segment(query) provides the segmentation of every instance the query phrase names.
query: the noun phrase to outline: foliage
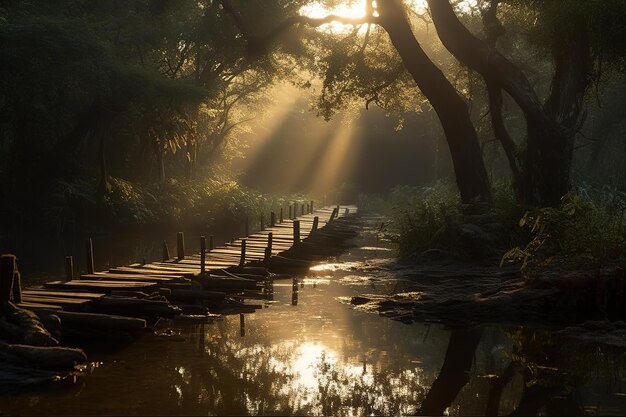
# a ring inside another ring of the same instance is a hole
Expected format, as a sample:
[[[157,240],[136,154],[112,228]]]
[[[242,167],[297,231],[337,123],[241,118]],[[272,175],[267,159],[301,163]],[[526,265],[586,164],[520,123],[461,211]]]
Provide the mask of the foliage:
[[[365,210],[375,211],[390,216],[391,222],[389,229],[389,236],[397,245],[400,257],[405,257],[429,249],[436,248],[441,242],[436,241],[439,231],[447,224],[459,217],[460,201],[456,192],[450,184],[442,182],[436,182],[430,186],[420,187],[403,185],[394,187],[387,196],[361,196],[359,205]]]
[[[615,193],[610,198],[610,202],[606,199],[594,201],[581,195],[571,194],[564,196],[559,207],[544,207],[526,212],[519,222],[520,226],[530,231],[530,240],[524,246],[516,246],[503,255],[501,263],[512,262],[521,263],[521,269],[530,276],[540,270],[549,266],[598,266],[605,262],[623,260],[626,246],[626,193]]]
[[[75,230],[106,230],[131,231],[157,227],[168,230],[179,229],[220,230],[243,224],[246,216],[250,218],[251,225],[257,225],[261,215],[265,216],[265,223],[269,224],[269,211],[277,212],[291,201],[308,201],[308,196],[301,195],[283,196],[267,196],[249,188],[244,187],[235,181],[222,178],[201,179],[191,182],[179,182],[175,180],[147,185],[134,183],[118,178],[111,178],[109,192],[101,199],[95,198],[97,186],[96,182],[78,181],[74,183],[59,182],[54,190],[46,199],[45,204],[50,207],[45,215],[57,234],[70,233]]]

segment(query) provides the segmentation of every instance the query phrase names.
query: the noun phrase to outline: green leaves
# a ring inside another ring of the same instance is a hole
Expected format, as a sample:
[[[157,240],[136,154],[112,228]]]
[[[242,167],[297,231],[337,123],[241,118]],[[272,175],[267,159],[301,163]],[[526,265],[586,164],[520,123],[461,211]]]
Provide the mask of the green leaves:
[[[607,205],[595,202],[576,194],[568,194],[562,198],[561,204],[557,207],[545,207],[526,212],[519,222],[519,226],[527,229],[531,237],[525,245],[514,247],[505,253],[501,259],[501,265],[508,262],[520,263],[522,271],[531,277],[542,269],[552,265],[566,266],[599,265],[607,261],[615,261],[626,255],[626,215],[622,212],[616,212]]]

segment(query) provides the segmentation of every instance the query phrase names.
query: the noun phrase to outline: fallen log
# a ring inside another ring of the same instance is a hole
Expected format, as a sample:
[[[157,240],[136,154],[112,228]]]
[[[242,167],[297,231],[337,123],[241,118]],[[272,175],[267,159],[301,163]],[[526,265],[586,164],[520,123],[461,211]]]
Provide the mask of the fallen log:
[[[30,366],[34,368],[55,371],[73,371],[76,365],[86,363],[87,358],[84,352],[80,349],[60,347],[49,347],[33,346],[0,342],[0,352],[2,359],[10,363],[11,356],[17,359],[16,363],[26,367]]]
[[[124,331],[136,331],[146,329],[146,321],[139,318],[132,318],[121,316],[94,313],[68,312],[61,311],[54,314],[61,319],[62,326],[83,327],[104,329]]]
[[[168,297],[170,300],[177,301],[183,301],[206,300],[221,300],[225,298],[226,294],[223,292],[216,291],[194,290],[181,290],[173,289]]]
[[[95,312],[118,315],[132,317],[171,317],[181,313],[180,309],[170,304],[166,301],[159,301],[155,300],[108,296],[102,299],[92,305],[93,311]]]
[[[38,346],[53,346],[58,344],[58,342],[45,327],[34,312],[19,308],[12,303],[7,301],[2,303],[0,310],[0,337],[5,340],[15,343],[20,343]]]

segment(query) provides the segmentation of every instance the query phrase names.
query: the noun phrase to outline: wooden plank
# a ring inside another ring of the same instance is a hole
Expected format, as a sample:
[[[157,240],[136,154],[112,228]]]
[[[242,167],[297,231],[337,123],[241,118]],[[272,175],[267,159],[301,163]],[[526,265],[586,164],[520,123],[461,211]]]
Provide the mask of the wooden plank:
[[[110,268],[110,272],[130,274],[139,274],[160,275],[167,276],[175,278],[187,278],[192,276],[194,274],[188,273],[178,273],[178,272],[155,268],[150,268],[144,265],[136,266],[118,267]]]
[[[67,282],[61,281],[56,281],[45,283],[44,286],[48,288],[69,289],[71,290],[76,289],[87,289],[93,291],[107,292],[113,290],[128,289],[138,291],[153,289],[157,287],[157,283],[124,281],[107,281],[76,280]]]
[[[19,307],[30,310],[38,310],[42,309],[59,311],[63,310],[63,307],[59,305],[45,304],[38,303],[34,302],[23,302],[15,304]]]
[[[95,274],[87,274],[81,275],[81,279],[94,280],[107,280],[120,281],[161,282],[175,282],[176,280],[172,278],[155,276],[154,275],[132,274],[116,274],[112,273],[108,274],[102,274],[99,273]]]
[[[181,274],[188,277],[190,276],[192,277],[197,274],[195,271],[185,267],[179,269],[174,262],[163,262],[161,263],[155,263],[145,265],[148,269],[152,269],[165,272],[169,272],[177,274]]]
[[[41,296],[54,296],[71,298],[75,298],[98,299],[104,297],[105,295],[101,293],[77,292],[58,291],[53,289],[47,289],[45,290],[23,290],[22,294],[26,295]]]
[[[24,302],[31,302],[43,304],[49,304],[65,306],[66,305],[83,305],[88,304],[94,301],[90,299],[64,298],[56,297],[52,297],[34,296],[30,295],[28,296],[24,296],[23,299]]]

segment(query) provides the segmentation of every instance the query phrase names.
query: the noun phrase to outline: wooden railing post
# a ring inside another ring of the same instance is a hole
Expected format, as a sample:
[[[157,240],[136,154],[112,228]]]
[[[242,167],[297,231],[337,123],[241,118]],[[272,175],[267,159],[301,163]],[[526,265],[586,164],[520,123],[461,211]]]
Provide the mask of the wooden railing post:
[[[177,235],[177,256],[178,260],[181,260],[185,258],[184,232],[178,232]]]
[[[95,272],[94,262],[93,249],[92,239],[88,238],[86,242],[86,257],[87,273],[90,274],[94,274]]]
[[[15,256],[11,254],[2,255],[0,262],[0,302],[4,302],[9,301],[11,297],[15,271],[16,269],[16,260]]]
[[[280,210],[279,222],[282,223],[283,223],[284,219],[283,216],[283,207],[281,207]]]
[[[313,213],[314,209],[314,200],[310,200],[310,212]]]
[[[312,229],[312,231],[316,231],[318,227],[319,221],[319,217],[317,216],[315,216],[313,220]]]
[[[329,219],[329,222],[334,220],[335,217],[337,213],[337,208],[334,208]]]
[[[203,275],[206,271],[206,240],[205,236],[201,236],[200,239],[200,253],[201,257],[200,261],[201,265],[201,272]]]
[[[289,208],[289,219],[292,219],[292,206],[290,203]]]
[[[73,256],[66,256],[65,261],[66,280],[69,281],[73,280],[74,274]]]
[[[209,251],[212,251],[214,248],[214,237],[215,236],[211,235],[209,237]]]
[[[273,234],[274,233],[270,232],[268,234],[268,239],[267,246],[265,250],[265,255],[264,260],[265,262],[269,261],[272,255],[272,248],[273,238]]]
[[[239,265],[240,267],[244,265],[245,264],[246,252],[246,239],[241,239],[241,249]]]
[[[276,225],[276,216],[274,212],[272,211],[270,214],[270,226],[273,227]]]
[[[293,241],[294,245],[295,245],[300,243],[300,221],[298,220],[294,220],[293,225]]]
[[[162,250],[162,259],[164,263],[170,259],[169,247],[168,249],[167,241],[165,240],[163,241]]]
[[[20,303],[22,302],[20,273],[16,265],[14,274],[13,278],[12,289],[12,301],[15,303]]]

